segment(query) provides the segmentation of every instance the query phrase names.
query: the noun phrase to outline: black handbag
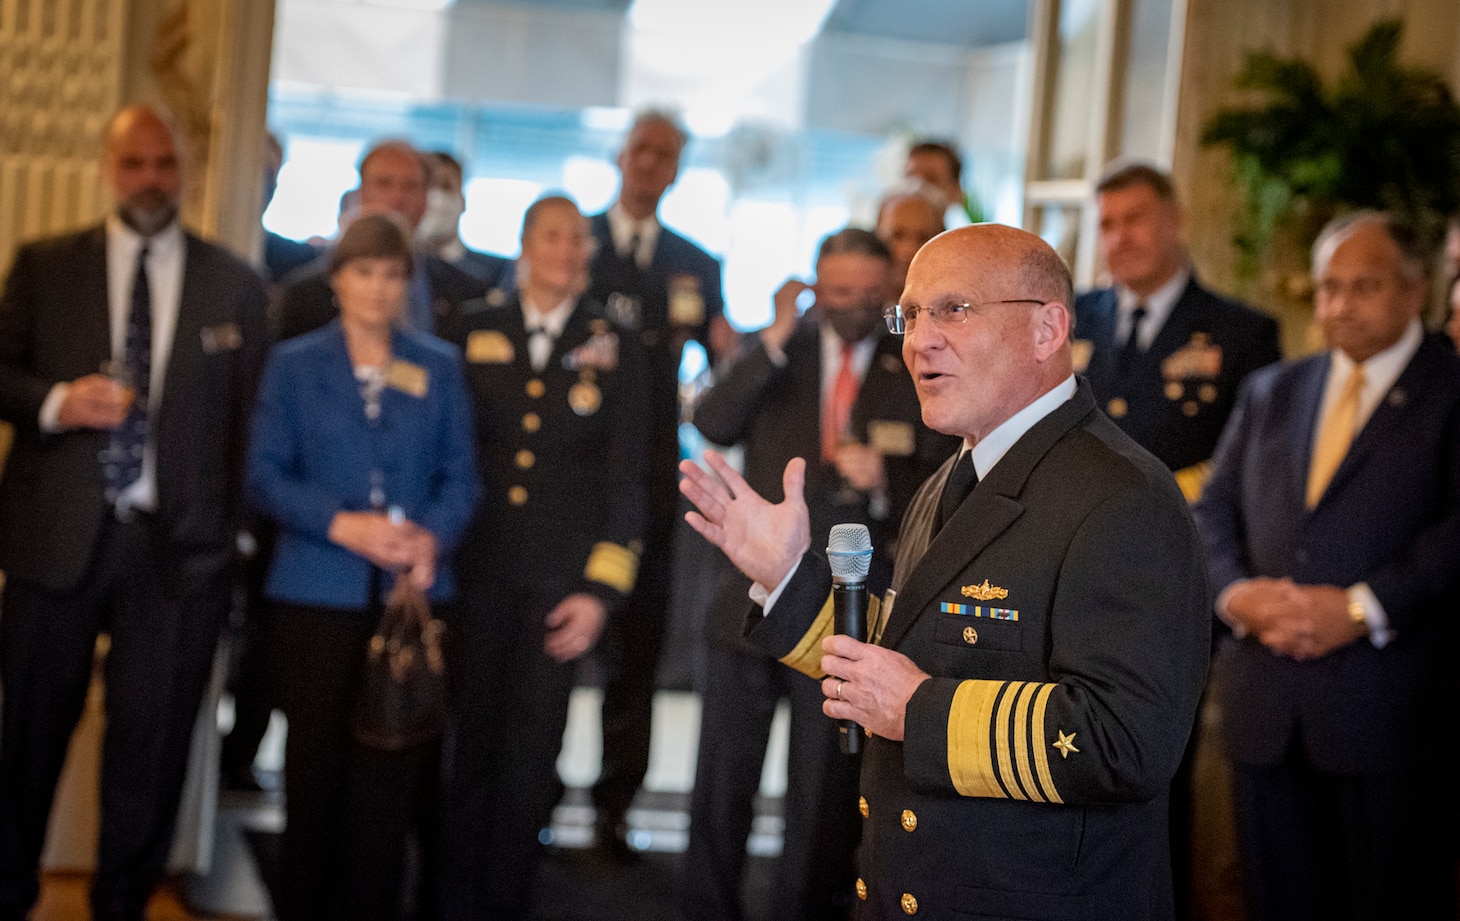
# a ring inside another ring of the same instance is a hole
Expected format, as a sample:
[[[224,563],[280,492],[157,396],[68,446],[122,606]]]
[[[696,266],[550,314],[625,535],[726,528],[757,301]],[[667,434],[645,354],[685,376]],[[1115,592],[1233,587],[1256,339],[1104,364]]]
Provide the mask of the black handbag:
[[[404,575],[398,576],[368,646],[352,728],[357,741],[371,747],[388,750],[400,750],[433,740],[442,733],[446,717],[447,695],[443,646],[444,623],[433,617],[426,595]]]

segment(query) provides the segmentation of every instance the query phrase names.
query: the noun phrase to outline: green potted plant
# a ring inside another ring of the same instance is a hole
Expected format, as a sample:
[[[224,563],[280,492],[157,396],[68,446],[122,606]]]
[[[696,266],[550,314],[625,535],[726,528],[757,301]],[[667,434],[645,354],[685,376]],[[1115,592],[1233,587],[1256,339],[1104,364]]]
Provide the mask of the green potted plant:
[[[1251,280],[1272,264],[1275,241],[1281,233],[1291,234],[1293,244],[1306,249],[1328,218],[1360,207],[1387,209],[1406,215],[1432,243],[1438,243],[1448,218],[1460,210],[1460,111],[1442,75],[1400,63],[1397,54],[1403,23],[1393,19],[1380,21],[1348,50],[1348,66],[1335,82],[1327,84],[1310,63],[1262,51],[1250,52],[1234,85],[1259,95],[1260,104],[1219,109],[1204,126],[1202,144],[1229,148],[1243,207],[1233,236],[1242,277]],[[1304,294],[1279,277],[1277,296],[1291,298]]]

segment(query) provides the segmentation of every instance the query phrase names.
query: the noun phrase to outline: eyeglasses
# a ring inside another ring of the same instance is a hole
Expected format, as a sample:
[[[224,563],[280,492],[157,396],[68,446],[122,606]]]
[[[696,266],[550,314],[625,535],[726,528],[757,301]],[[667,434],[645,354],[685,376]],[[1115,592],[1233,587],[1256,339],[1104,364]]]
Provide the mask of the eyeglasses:
[[[889,330],[895,335],[903,335],[911,331],[923,315],[929,316],[935,326],[943,328],[965,324],[971,308],[999,304],[1029,303],[1042,304],[1047,302],[1041,299],[1007,299],[974,303],[970,302],[936,304],[925,307],[914,305],[906,307],[899,304],[887,308],[883,315]]]

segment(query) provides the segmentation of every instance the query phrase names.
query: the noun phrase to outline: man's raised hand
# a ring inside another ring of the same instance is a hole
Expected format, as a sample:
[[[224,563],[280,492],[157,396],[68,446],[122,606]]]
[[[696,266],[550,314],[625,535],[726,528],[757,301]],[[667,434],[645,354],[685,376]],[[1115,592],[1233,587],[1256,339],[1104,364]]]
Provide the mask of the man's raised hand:
[[[773,505],[756,493],[719,453],[707,450],[705,458],[709,471],[688,460],[680,462],[680,491],[698,510],[686,513],[686,521],[700,534],[722,550],[738,570],[768,589],[775,589],[810,547],[809,514],[803,495],[806,464],[802,458],[792,458],[783,474],[784,501]]]

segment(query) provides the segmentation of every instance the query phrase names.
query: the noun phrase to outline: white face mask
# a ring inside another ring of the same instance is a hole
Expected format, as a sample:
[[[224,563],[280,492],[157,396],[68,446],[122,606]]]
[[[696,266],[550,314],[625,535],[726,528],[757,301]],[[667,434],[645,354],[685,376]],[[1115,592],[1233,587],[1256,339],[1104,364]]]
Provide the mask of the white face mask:
[[[416,235],[431,247],[438,247],[456,238],[458,231],[458,223],[465,210],[464,198],[459,194],[454,194],[441,189],[432,188],[427,191],[427,206]]]

